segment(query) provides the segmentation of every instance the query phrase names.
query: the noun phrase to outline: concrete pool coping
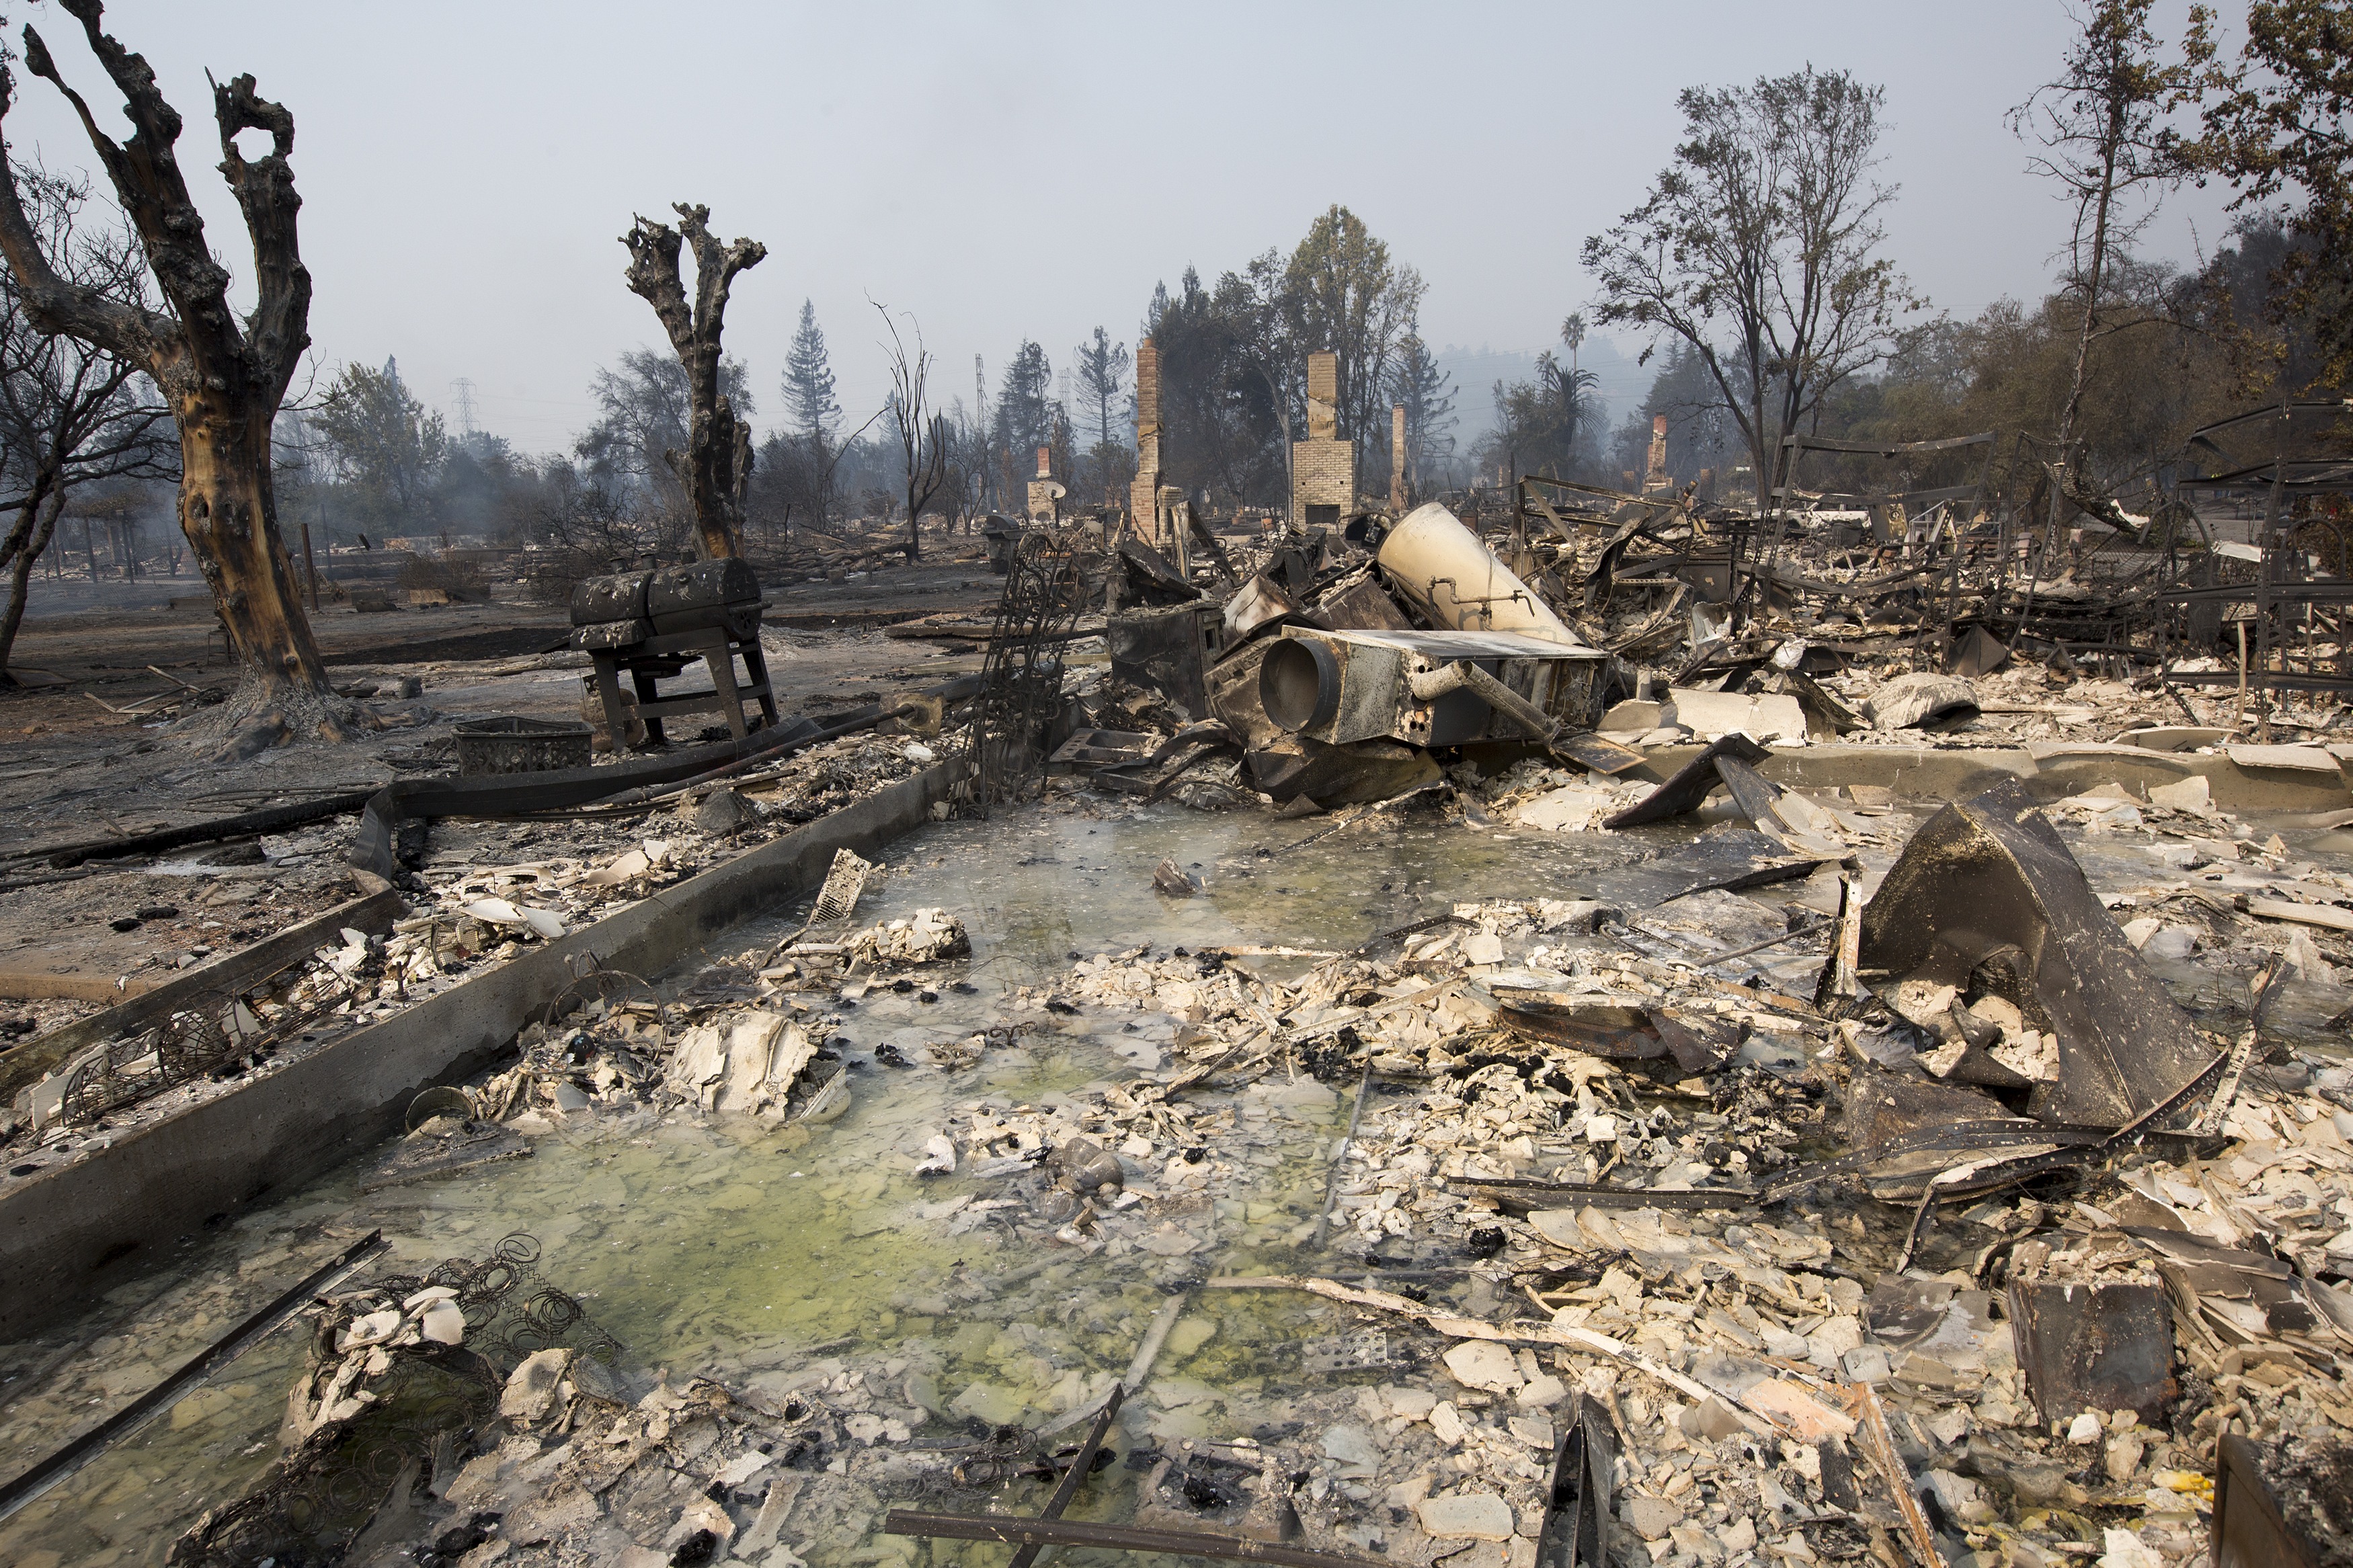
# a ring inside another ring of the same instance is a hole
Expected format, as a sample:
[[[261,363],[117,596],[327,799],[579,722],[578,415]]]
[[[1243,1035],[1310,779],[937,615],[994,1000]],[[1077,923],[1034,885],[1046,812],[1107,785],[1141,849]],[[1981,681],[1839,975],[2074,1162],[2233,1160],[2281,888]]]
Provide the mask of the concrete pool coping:
[[[669,968],[715,934],[818,884],[839,847],[868,855],[932,819],[932,805],[947,798],[959,763],[944,762],[427,999],[352,1032],[253,1082],[121,1134],[109,1145],[0,1192],[0,1340],[17,1340],[66,1316],[163,1259],[171,1243],[321,1174],[398,1132],[408,1100],[428,1085],[462,1079],[497,1059],[524,1024],[575,978],[575,963],[651,974]]]
[[[2207,778],[2214,806],[2236,813],[2313,813],[2353,805],[2353,793],[2343,772],[2242,764],[2221,753],[2165,752],[2124,746],[2071,746],[2037,754],[2030,749],[1833,744],[1778,749],[1757,771],[1784,787],[1818,788],[1851,784],[1888,787],[1900,797],[1951,801],[1973,795],[2007,778],[2021,779],[2039,801],[2052,801],[2112,782],[2146,795],[2147,790],[2198,775]],[[1703,747],[1695,743],[1649,750],[1642,768],[1624,775],[1661,781],[1699,754]]]

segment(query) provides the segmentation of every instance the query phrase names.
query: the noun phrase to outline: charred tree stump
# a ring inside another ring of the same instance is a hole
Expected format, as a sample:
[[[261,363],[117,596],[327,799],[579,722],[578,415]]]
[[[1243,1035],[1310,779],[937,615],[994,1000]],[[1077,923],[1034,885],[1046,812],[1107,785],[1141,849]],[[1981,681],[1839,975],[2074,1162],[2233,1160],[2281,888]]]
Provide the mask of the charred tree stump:
[[[632,232],[620,237],[631,254],[625,278],[630,289],[653,306],[686,373],[690,407],[687,450],[665,452],[664,458],[685,489],[694,514],[700,553],[710,559],[737,554],[753,462],[749,426],[740,421],[719,385],[723,314],[733,276],[763,260],[767,251],[761,242],[740,237],[723,247],[709,231],[707,206],[672,204],[681,220],[677,228],[638,216]],[[682,240],[693,245],[696,294],[690,307],[680,267]]]
[[[289,162],[295,125],[286,108],[259,98],[250,74],[214,87],[224,177],[237,198],[253,247],[257,306],[241,319],[226,299],[231,274],[214,258],[173,149],[184,122],[158,90],[150,65],[101,29],[101,0],[61,0],[119,92],[135,134],[119,144],[100,129],[86,100],[64,81],[40,36],[28,25],[24,33],[26,68],[55,85],[75,109],[139,237],[166,307],[159,311],[122,302],[61,277],[43,249],[18,195],[13,159],[0,181],[0,251],[18,280],[27,316],[43,330],[70,335],[143,366],[164,395],[177,424],[183,455],[178,517],[246,678],[230,716],[263,720],[278,739],[301,731],[339,739],[350,731],[344,710],[336,706],[278,528],[270,464],[274,416],[305,348],[312,282],[298,254],[296,220],[300,204]],[[235,142],[247,130],[268,132],[272,150],[249,163]],[[8,85],[0,78],[0,117],[9,107]]]

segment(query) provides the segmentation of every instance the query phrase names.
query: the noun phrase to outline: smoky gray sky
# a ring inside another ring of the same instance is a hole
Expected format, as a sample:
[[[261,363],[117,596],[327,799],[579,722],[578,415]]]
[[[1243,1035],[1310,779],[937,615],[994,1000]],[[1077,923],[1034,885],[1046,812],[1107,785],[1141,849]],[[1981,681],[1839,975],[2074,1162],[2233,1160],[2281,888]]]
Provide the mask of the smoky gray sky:
[[[996,375],[1024,336],[1042,342],[1059,370],[1097,323],[1131,344],[1153,285],[1197,264],[1206,276],[1298,239],[1325,205],[1345,203],[1428,280],[1422,331],[1432,344],[1534,352],[1591,295],[1578,245],[1637,203],[1677,139],[1676,90],[1802,67],[1843,68],[1887,88],[1884,179],[1900,185],[1887,248],[1936,308],[1960,313],[2046,289],[2065,216],[2002,116],[2058,67],[2070,23],[2056,0],[1980,0],[1979,4],[1590,5],[826,5],[531,3],[274,4],[116,0],[108,27],[147,58],[188,123],[179,146],[217,252],[249,272],[242,228],[214,169],[217,143],[205,77],[249,72],[296,116],[301,247],[317,285],[311,325],[319,370],[396,355],[413,391],[456,419],[455,381],[470,378],[478,423],[527,451],[561,450],[591,416],[594,367],[661,336],[649,307],[624,289],[622,235],[635,212],[667,217],[671,201],[705,202],[721,234],[763,239],[768,258],[735,281],[726,343],[751,366],[763,430],[782,413],[776,379],[802,299],[814,300],[853,420],[874,408],[886,385],[872,299],[914,313],[937,359],[934,393],[971,399],[976,353]],[[55,167],[92,167],[88,142],[54,88],[19,71],[8,142]],[[114,95],[68,16],[19,0],[8,22],[34,21],[108,132],[126,134]],[[2221,195],[2189,190],[2171,199],[2143,249],[2189,264],[2223,235]],[[2182,5],[2163,5],[2159,26],[2178,36]]]

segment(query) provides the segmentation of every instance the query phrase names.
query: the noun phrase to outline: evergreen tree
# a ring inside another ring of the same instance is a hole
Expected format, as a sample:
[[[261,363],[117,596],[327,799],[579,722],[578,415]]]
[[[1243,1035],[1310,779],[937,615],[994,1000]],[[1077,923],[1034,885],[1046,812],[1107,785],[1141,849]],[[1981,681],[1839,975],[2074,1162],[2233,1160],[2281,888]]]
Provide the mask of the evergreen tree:
[[[806,299],[786,363],[783,384],[787,411],[797,431],[804,437],[829,437],[842,414],[837,397],[824,335],[816,320],[812,303]]]
[[[997,404],[996,435],[998,449],[1010,453],[1017,485],[1034,471],[1035,448],[1054,443],[1058,410],[1051,396],[1052,373],[1049,358],[1039,344],[1025,340],[1007,364]]]
[[[1096,416],[1098,443],[1104,446],[1111,443],[1113,409],[1124,387],[1131,357],[1126,345],[1111,343],[1104,327],[1095,328],[1092,345],[1082,345],[1077,352],[1081,391]]]
[[[1450,374],[1440,371],[1418,331],[1409,331],[1400,343],[1388,393],[1392,401],[1406,407],[1407,479],[1415,494],[1420,494],[1435,468],[1444,463],[1454,452],[1454,390]]]

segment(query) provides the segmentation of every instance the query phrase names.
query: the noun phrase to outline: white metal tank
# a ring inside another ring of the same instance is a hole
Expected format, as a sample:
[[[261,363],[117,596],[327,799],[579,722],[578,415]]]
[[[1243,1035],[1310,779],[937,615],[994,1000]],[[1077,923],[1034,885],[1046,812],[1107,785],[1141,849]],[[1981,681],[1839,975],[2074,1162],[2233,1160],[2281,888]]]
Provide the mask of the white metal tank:
[[[1552,610],[1443,505],[1430,501],[1414,510],[1388,534],[1377,557],[1390,583],[1442,629],[1513,632],[1574,646],[1585,645]]]

